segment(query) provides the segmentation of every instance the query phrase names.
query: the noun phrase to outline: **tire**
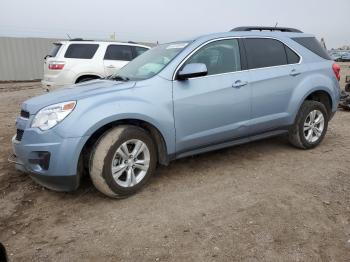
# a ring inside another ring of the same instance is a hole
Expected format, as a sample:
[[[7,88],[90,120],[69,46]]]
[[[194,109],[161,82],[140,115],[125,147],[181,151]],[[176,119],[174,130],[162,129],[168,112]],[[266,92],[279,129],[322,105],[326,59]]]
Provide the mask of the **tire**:
[[[327,131],[329,118],[326,108],[322,103],[316,101],[306,100],[302,105],[296,117],[295,122],[289,131],[289,142],[294,146],[298,148],[305,149],[310,149],[314,148],[322,142]],[[318,135],[313,131],[312,124],[310,126],[311,121],[310,114],[315,111],[318,112],[314,118],[316,123],[319,115],[319,113],[322,114],[324,120],[323,125],[322,132],[318,132],[321,130],[321,126],[318,124],[314,124],[318,133]],[[312,135],[316,137],[308,136],[311,129]],[[308,131],[304,130],[310,127]]]
[[[350,83],[347,83],[345,86],[345,92],[350,92]]]
[[[133,194],[140,190],[145,185],[149,179],[155,172],[157,161],[157,155],[155,146],[153,140],[147,132],[141,128],[134,126],[123,125],[111,129],[104,133],[101,137],[95,144],[90,156],[90,177],[95,187],[102,193],[113,198],[125,197]],[[131,153],[127,156],[131,155],[139,144],[143,144],[139,148],[143,150],[138,156],[135,152],[135,158],[126,157],[125,150]],[[112,172],[113,167],[115,177],[119,176],[119,178],[114,178]],[[142,166],[141,170],[135,166]],[[143,160],[144,164],[140,164]],[[115,170],[119,170],[117,173]]]

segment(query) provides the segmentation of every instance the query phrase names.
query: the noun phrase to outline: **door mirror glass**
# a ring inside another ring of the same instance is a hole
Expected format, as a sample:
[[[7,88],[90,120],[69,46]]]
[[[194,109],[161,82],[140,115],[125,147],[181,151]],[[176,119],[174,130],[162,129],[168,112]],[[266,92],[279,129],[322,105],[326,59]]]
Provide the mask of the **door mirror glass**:
[[[180,80],[185,80],[191,78],[203,76],[205,76],[209,73],[208,72],[206,65],[203,63],[193,63],[185,65],[185,66],[182,70],[178,72],[177,79]]]

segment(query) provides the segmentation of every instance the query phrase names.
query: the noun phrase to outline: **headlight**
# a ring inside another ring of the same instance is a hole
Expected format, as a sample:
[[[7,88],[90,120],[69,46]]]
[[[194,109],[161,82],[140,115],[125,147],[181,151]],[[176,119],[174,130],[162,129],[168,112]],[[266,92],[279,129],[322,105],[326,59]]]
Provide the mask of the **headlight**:
[[[60,122],[66,118],[74,109],[76,105],[76,101],[67,101],[69,102],[65,102],[52,105],[46,107],[40,110],[36,115],[32,123],[31,127],[36,127],[44,131],[49,129],[55,126]]]

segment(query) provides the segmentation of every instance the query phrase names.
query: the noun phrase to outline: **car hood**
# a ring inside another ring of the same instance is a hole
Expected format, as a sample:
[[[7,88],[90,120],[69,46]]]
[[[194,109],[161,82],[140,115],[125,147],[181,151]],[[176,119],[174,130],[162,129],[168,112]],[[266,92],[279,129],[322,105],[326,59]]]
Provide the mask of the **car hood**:
[[[22,109],[29,112],[31,114],[35,114],[41,109],[47,106],[58,103],[67,101],[83,99],[89,97],[104,94],[104,93],[117,92],[121,90],[129,89],[134,87],[136,82],[133,81],[125,82],[106,80],[94,80],[88,82],[74,85],[62,88],[56,90],[43,95],[37,96],[25,101],[22,105]]]

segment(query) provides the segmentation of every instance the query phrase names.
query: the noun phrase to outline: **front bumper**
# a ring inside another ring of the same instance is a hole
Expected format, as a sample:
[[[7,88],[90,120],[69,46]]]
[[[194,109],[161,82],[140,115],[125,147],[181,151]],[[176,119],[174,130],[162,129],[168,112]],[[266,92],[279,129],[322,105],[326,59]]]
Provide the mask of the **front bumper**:
[[[18,170],[29,174],[30,177],[37,183],[49,189],[57,191],[67,192],[76,190],[79,186],[80,182],[80,178],[78,175],[66,176],[55,176],[45,175],[26,169],[26,168],[23,163],[18,160],[16,155],[13,154],[9,156],[8,161],[11,163],[15,164],[15,168]]]
[[[9,157],[9,161],[15,164],[16,169],[29,174],[36,182],[50,189],[58,191],[72,191],[77,189],[80,183],[80,175],[78,171],[78,164],[83,138],[62,138],[53,131],[42,132],[31,128],[25,130],[21,141],[18,141],[15,136],[12,139],[13,155]]]

